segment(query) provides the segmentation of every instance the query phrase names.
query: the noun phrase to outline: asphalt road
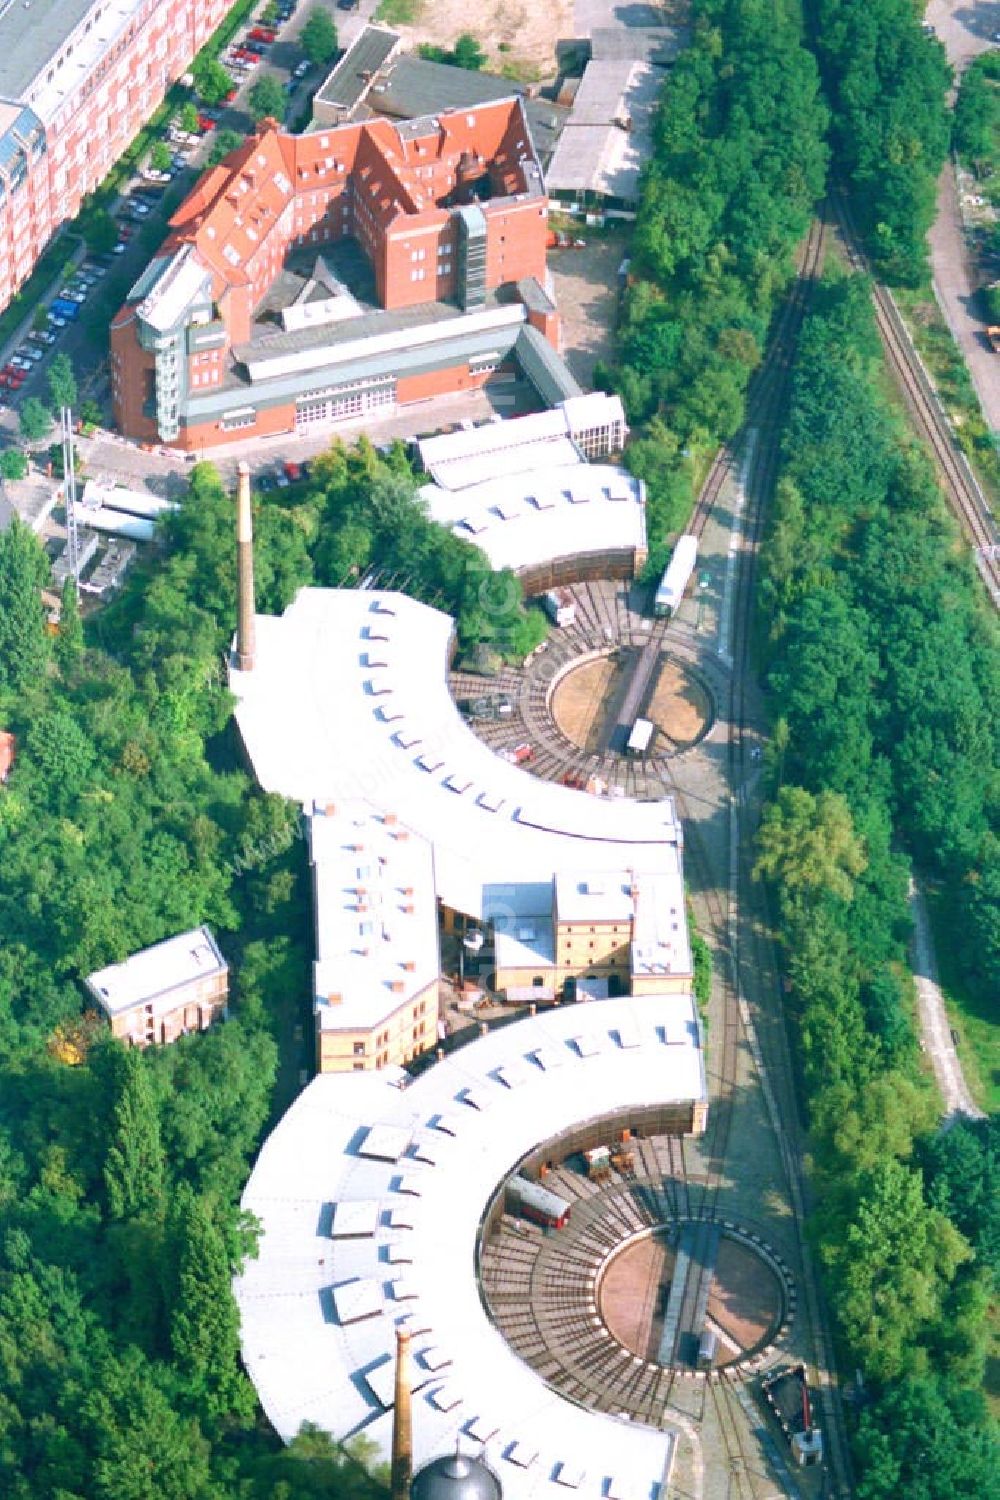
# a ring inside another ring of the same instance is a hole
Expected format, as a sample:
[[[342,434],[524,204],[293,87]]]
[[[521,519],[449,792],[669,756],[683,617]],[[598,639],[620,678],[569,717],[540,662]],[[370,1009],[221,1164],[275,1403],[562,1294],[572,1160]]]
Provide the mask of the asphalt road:
[[[953,164],[948,161],[938,182],[937,215],[929,237],[934,294],[946,321],[963,354],[989,427],[1000,434],[1000,358],[989,349],[975,293],[986,278],[970,253],[961,213]],[[925,12],[926,22],[935,28],[957,77],[975,56],[997,44],[992,39],[1000,33],[1000,0],[932,0]]]

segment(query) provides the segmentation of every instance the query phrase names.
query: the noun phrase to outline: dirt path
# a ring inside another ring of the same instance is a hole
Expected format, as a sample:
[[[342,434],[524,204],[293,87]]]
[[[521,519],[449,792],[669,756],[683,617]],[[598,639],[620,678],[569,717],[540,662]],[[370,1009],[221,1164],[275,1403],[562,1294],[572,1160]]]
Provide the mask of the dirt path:
[[[911,881],[909,900],[914,926],[911,959],[917,989],[920,1026],[924,1049],[930,1059],[948,1118],[960,1115],[978,1119],[985,1116],[975,1104],[967,1087],[952,1039],[943,997],[939,984],[930,925],[923,897],[915,883]]]

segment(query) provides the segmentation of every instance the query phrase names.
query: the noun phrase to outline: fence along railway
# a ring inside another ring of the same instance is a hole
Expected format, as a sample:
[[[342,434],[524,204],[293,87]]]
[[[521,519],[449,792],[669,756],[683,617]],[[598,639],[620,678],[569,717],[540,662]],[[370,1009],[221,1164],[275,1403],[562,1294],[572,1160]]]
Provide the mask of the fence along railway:
[[[705,1155],[712,1169],[691,1179],[683,1137],[637,1139],[635,1178],[617,1176],[600,1192],[567,1163],[556,1164],[548,1184],[574,1203],[572,1234],[560,1234],[557,1247],[529,1226],[508,1227],[481,1251],[484,1294],[498,1323],[522,1357],[573,1399],[663,1426],[683,1411],[703,1421],[710,1398],[737,1494],[755,1495],[751,1474],[761,1461],[746,1451],[747,1419],[791,1496],[799,1493],[736,1377],[717,1370],[709,1380],[677,1380],[685,1371],[693,1376],[719,1238],[718,1197],[727,1159],[740,1044],[747,1039],[764,1088],[788,1182],[805,1280],[822,1421],[828,1436],[830,1493],[850,1496],[850,1471],[823,1312],[814,1289],[804,1229],[804,1201],[796,1137],[794,1096],[786,1041],[781,1025],[767,1024],[772,1073],[767,1072],[753,1026],[768,1018],[750,1014],[739,978],[758,958],[760,936],[751,922],[745,948],[734,909],[725,905],[708,870],[707,854],[666,752],[632,765],[605,746],[585,754],[551,720],[551,685],[579,659],[624,647],[633,654],[633,666],[667,647],[669,620],[651,619],[637,607],[638,587],[625,582],[601,583],[590,576],[573,587],[577,606],[573,624],[554,633],[545,653],[545,675],[503,674],[497,685],[517,702],[516,722],[483,726],[483,737],[496,746],[529,735],[534,751],[533,771],[544,777],[640,797],[674,796],[688,832],[688,858],[699,873],[723,994],[721,1077],[710,1115]],[[700,538],[710,513],[742,459],[748,501],[731,617],[734,645],[726,708],[731,786],[745,774],[749,763],[749,647],[755,564],[765,504],[776,479],[781,423],[788,398],[793,351],[824,248],[825,216],[812,225],[802,253],[800,275],[776,322],[769,356],[751,383],[745,428],[714,460],[698,499],[688,530]],[[623,1241],[658,1234],[666,1224],[688,1247],[689,1274],[676,1274],[667,1297],[676,1301],[672,1330],[662,1332],[657,1358],[641,1358],[614,1338],[597,1312],[597,1282]],[[740,890],[749,889],[749,864],[736,853],[732,874]]]

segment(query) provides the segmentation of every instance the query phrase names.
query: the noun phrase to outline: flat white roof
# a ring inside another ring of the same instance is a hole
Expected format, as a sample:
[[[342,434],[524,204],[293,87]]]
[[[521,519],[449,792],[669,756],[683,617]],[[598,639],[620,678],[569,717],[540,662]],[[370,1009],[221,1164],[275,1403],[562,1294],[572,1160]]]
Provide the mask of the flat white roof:
[[[557,920],[561,922],[612,921],[629,922],[634,914],[633,883],[630,871],[622,870],[615,872],[570,872],[557,875],[555,883],[555,901]]]
[[[559,1008],[498,1029],[451,1054],[401,1090],[382,1073],[319,1076],[306,1088],[264,1144],[241,1203],[263,1223],[260,1252],[236,1280],[243,1358],[269,1418],[286,1441],[309,1420],[341,1439],[362,1431],[386,1460],[391,1450],[391,1422],[383,1407],[396,1326],[402,1321],[427,1333],[415,1375],[436,1366],[446,1377],[430,1378],[413,1397],[414,1464],[451,1451],[463,1431],[482,1433],[508,1500],[552,1500],[565,1491],[564,1469],[579,1473],[578,1494],[599,1500],[614,1475],[649,1500],[669,1473],[674,1434],[584,1409],[558,1395],[516,1355],[482,1309],[475,1271],[475,1247],[482,1212],[526,1153],[588,1117],[674,1100],[705,1099],[705,1078],[693,1000],[687,995],[658,995]],[[408,1196],[398,1163],[359,1156],[357,1143],[375,1123],[418,1137],[438,1118],[461,1111],[455,1135],[437,1132],[436,1163],[415,1163],[405,1175],[419,1180],[419,1194]],[[403,1210],[398,1224],[380,1223],[373,1236],[333,1241],[320,1231],[328,1205],[353,1201]],[[411,1259],[402,1282],[384,1253],[403,1234]],[[584,1023],[601,1045],[583,1049],[573,1043]],[[461,1108],[467,1090],[490,1100],[486,1109]],[[686,1035],[686,1043],[667,1045],[667,1030]],[[504,1085],[503,1075],[519,1077],[516,1088]],[[539,1067],[538,1054],[561,1061]]]
[[[375,1025],[437,979],[440,971],[432,849],[426,841],[408,835],[381,812],[365,803],[317,805],[308,821],[313,874],[315,935],[314,998],[321,1029],[331,1031]]]
[[[673,973],[692,973],[693,963],[683,893],[672,880],[639,874],[636,878],[635,918],[631,956],[633,974],[650,975]]]
[[[517,570],[574,554],[618,548],[646,549],[645,485],[622,469],[611,465],[555,462],[559,445],[546,443],[535,453],[533,465],[524,472],[494,476],[458,490],[429,484],[419,492],[433,518],[483,549],[495,570],[507,567]]]
[[[163,273],[138,307],[138,315],[157,331],[165,332],[179,324],[191,303],[198,297],[209,276],[209,272],[196,258],[194,245],[186,244],[174,254]]]
[[[256,616],[257,662],[252,672],[230,672],[239,729],[260,786],[314,807],[363,797],[433,849],[434,892],[450,908],[480,918],[488,887],[548,882],[557,873],[654,873],[675,890],[674,905],[682,901],[681,830],[671,799],[641,803],[623,799],[604,799],[536,778],[496,756],[465,724],[449,694],[446,671],[452,622],[446,615],[399,594],[357,590],[303,589],[281,617]]]
[[[506,477],[534,469],[539,464],[567,464],[583,458],[573,441],[576,436],[594,428],[607,427],[626,430],[623,406],[618,396],[595,392],[567,399],[549,410],[424,439],[418,444],[422,462],[437,485],[447,489],[463,488],[491,478]]]
[[[227,966],[209,929],[203,926],[173,937],[132,955],[121,963],[110,965],[87,976],[85,982],[91,994],[109,1016],[119,1014],[137,1005],[168,1001],[173,992],[181,986],[227,972]]]

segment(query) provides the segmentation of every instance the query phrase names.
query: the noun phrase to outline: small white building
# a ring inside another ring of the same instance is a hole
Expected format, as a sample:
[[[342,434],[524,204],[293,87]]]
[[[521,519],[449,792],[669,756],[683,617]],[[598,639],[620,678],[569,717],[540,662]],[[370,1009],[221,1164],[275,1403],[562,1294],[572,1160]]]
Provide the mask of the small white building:
[[[226,1009],[228,993],[228,967],[209,928],[203,925],[135,953],[123,961],[90,974],[84,981],[87,991],[108,1020],[114,1037],[138,1047],[169,1042],[186,1033],[207,1029]]]

